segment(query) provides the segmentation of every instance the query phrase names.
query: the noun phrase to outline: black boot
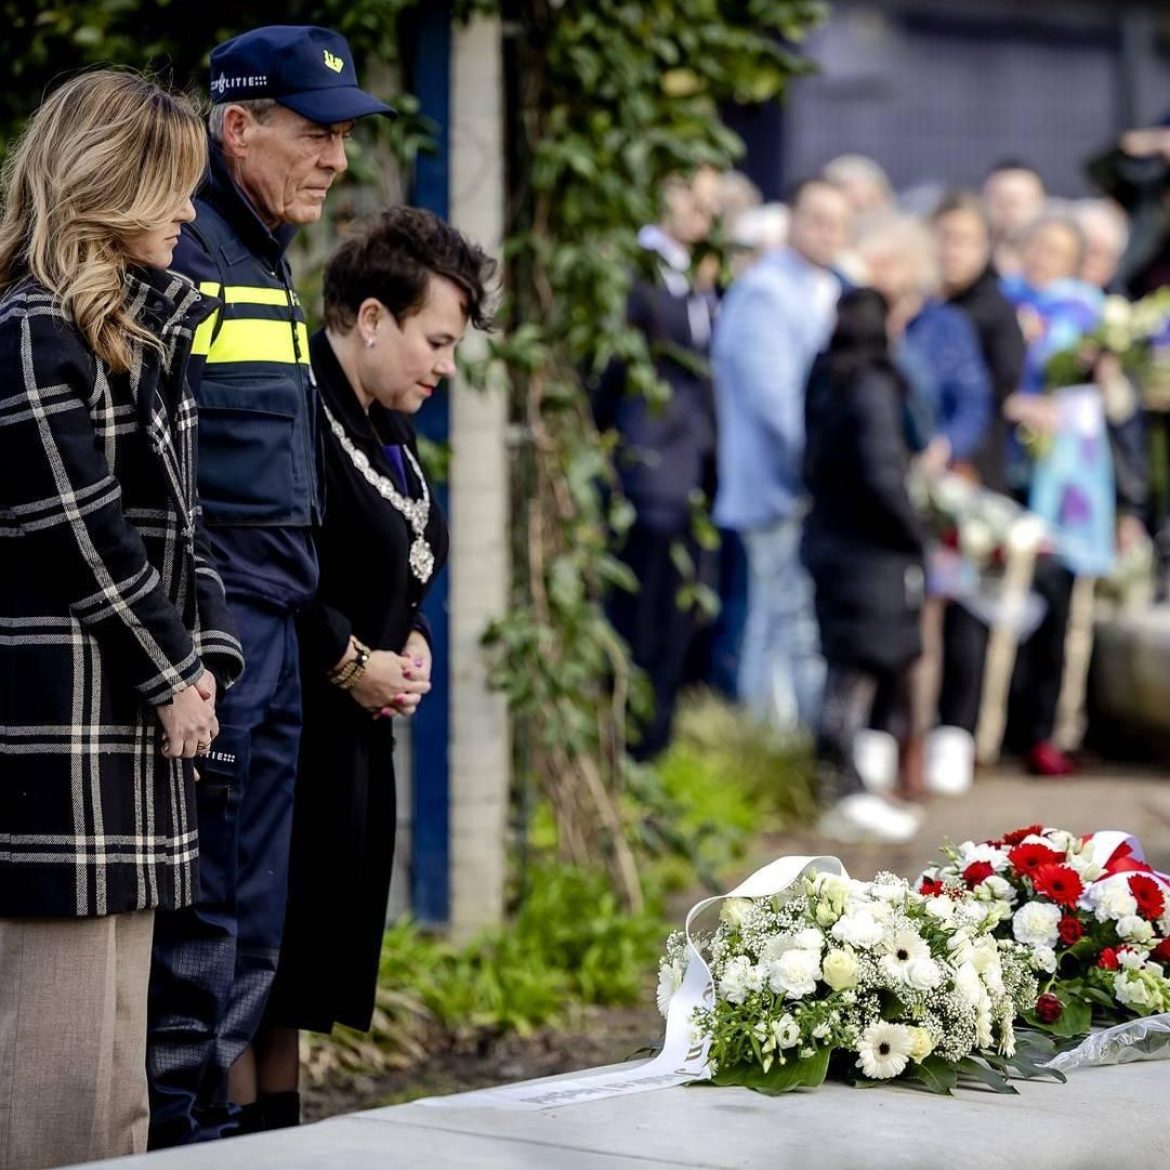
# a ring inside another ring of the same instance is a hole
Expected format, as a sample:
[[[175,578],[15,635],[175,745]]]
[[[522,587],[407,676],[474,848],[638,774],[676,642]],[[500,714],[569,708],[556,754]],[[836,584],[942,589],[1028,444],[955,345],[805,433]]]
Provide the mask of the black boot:
[[[261,1095],[257,1104],[262,1111],[263,1130],[269,1131],[298,1126],[300,1125],[300,1094],[294,1090],[278,1093]]]
[[[258,1101],[239,1106],[238,1125],[231,1136],[244,1136],[261,1132],[265,1129],[262,1101]]]

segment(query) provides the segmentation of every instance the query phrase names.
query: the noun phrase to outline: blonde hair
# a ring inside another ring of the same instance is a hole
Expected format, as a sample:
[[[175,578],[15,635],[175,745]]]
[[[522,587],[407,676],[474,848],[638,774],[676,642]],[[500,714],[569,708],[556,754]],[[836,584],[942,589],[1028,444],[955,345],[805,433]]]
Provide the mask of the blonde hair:
[[[129,315],[123,285],[130,262],[125,243],[133,235],[159,227],[194,190],[205,170],[207,159],[206,133],[194,101],[133,72],[106,69],[82,74],[61,85],[36,111],[5,162],[2,178],[4,211],[0,220],[0,294],[30,275],[52,292],[97,356],[116,372],[130,368],[133,339],[158,346],[158,339]]]

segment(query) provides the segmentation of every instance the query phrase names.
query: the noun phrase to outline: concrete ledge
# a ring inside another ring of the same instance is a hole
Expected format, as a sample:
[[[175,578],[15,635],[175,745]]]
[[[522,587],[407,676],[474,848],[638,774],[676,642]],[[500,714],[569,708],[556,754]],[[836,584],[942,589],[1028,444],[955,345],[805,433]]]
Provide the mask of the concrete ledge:
[[[1125,726],[1160,733],[1170,733],[1170,606],[1162,605],[1098,622],[1096,626],[1092,684],[1094,700],[1099,712]]]
[[[509,1111],[411,1104],[357,1114],[290,1131],[104,1163],[109,1170],[386,1170],[523,1167],[544,1170],[593,1170],[600,1167],[681,1168],[814,1168],[818,1170],[1085,1170],[1111,1165],[1131,1170],[1164,1170],[1170,1163],[1164,1111],[1170,1090],[1170,1060],[1077,1072],[1063,1085],[1053,1082],[1017,1083],[1018,1097],[968,1089],[949,1099],[902,1087],[858,1090],[836,1085],[774,1099],[735,1089],[676,1088],[539,1111]]]

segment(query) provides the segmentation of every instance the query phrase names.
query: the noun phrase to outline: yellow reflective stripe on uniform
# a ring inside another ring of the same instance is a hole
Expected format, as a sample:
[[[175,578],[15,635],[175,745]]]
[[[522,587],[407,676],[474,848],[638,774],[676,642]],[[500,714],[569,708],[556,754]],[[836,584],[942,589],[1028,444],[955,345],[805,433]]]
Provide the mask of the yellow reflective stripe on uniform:
[[[208,364],[262,362],[294,364],[298,361],[297,349],[293,343],[292,323],[286,320],[240,319],[225,318],[207,357]],[[308,365],[308,334],[304,323],[298,321],[295,325],[301,362]]]
[[[225,286],[215,282],[204,281],[199,284],[200,291],[214,296],[229,304],[285,305],[289,303],[288,296],[283,288],[278,288],[255,286]],[[299,297],[293,291],[291,303],[299,305]]]

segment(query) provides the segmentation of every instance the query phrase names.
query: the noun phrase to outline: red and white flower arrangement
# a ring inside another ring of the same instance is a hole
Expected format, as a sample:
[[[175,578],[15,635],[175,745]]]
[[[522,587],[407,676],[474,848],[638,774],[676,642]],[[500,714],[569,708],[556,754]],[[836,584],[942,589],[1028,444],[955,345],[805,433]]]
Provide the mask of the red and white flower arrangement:
[[[1035,1003],[1021,1014],[1026,1023],[1065,1038],[1087,1034],[1092,1024],[1110,1024],[1170,1011],[1170,878],[1145,864],[1139,842],[1124,833],[1108,832],[1082,836],[1034,824],[989,841],[943,846],[946,864],[926,870],[917,885],[923,895],[974,899],[985,907],[985,920],[996,937],[1025,945],[1040,983]]]

